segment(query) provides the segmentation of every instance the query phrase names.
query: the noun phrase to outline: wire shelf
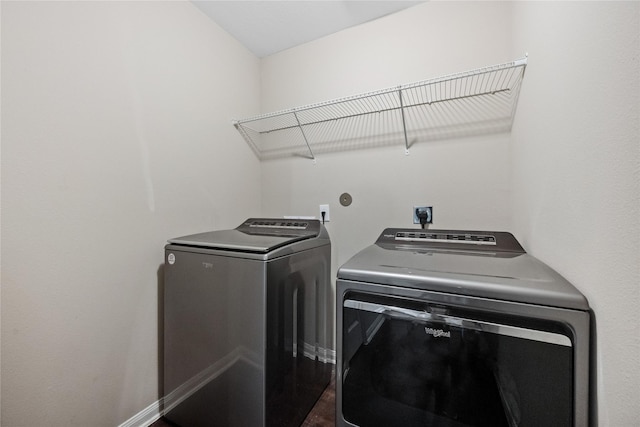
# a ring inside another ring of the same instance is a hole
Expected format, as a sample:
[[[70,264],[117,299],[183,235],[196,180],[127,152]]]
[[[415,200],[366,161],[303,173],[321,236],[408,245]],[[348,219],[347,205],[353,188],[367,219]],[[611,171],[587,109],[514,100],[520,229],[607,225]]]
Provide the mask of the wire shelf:
[[[404,144],[406,154],[414,143],[424,141],[490,133],[507,132],[511,129],[527,61],[526,57],[515,61],[395,87],[234,121],[234,125],[261,160],[291,156],[302,156],[315,160],[315,154],[396,144]]]

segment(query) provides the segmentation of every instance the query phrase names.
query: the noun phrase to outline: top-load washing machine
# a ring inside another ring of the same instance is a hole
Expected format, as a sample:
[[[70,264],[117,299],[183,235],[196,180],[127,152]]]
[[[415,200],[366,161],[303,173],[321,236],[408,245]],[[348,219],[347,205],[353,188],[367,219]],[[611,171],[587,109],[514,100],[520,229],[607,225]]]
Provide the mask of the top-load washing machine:
[[[590,322],[591,314],[587,300],[579,291],[556,272],[526,252],[510,233],[442,230],[385,229],[373,245],[361,251],[339,269],[337,284],[337,341],[336,414],[338,426],[462,426],[583,427],[589,425]]]
[[[330,336],[328,329],[327,312],[329,302],[331,246],[327,231],[318,220],[291,220],[258,218],[246,220],[235,229],[209,232],[171,239],[165,248],[164,287],[164,414],[166,419],[181,427],[211,426],[299,426],[330,380],[332,366],[327,356]]]

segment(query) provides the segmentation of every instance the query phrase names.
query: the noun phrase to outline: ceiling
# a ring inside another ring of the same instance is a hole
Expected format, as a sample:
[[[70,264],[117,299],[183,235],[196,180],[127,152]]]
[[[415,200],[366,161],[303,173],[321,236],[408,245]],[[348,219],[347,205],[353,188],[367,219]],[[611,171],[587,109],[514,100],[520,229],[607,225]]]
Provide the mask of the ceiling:
[[[399,11],[425,1],[410,1],[324,0],[299,0],[225,1],[210,0],[206,1],[190,0],[221,27],[239,41],[258,57],[261,58],[322,37]]]

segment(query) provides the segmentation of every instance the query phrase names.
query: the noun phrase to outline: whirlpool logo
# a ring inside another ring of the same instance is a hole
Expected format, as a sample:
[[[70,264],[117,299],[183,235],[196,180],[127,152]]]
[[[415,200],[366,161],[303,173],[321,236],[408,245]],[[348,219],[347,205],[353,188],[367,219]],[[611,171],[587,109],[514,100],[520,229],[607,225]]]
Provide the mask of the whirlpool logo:
[[[441,338],[439,337],[450,338],[451,336],[451,332],[449,331],[445,331],[441,329],[436,329],[428,327],[425,327],[425,331],[428,335],[432,335],[435,338]]]

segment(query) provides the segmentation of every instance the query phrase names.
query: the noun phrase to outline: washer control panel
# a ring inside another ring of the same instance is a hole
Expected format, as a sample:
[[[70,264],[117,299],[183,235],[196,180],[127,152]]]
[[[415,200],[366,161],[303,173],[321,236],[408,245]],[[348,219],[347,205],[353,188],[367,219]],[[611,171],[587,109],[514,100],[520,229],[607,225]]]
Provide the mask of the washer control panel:
[[[307,229],[310,223],[302,221],[282,220],[253,220],[247,225],[251,228],[274,228],[297,229]]]
[[[321,227],[320,221],[311,219],[290,219],[268,218],[250,218],[245,221],[235,229],[246,234],[255,235],[283,236],[292,237],[307,237],[316,236],[319,234]]]

